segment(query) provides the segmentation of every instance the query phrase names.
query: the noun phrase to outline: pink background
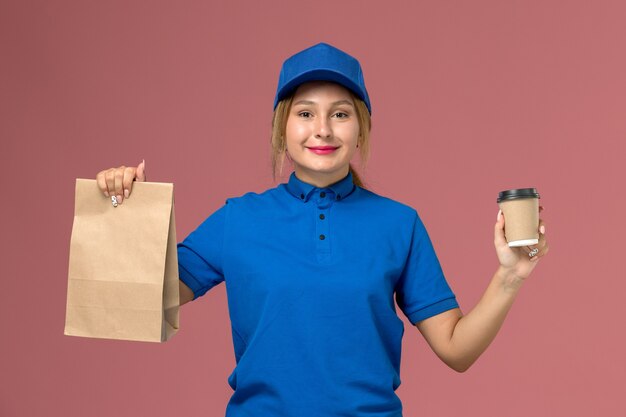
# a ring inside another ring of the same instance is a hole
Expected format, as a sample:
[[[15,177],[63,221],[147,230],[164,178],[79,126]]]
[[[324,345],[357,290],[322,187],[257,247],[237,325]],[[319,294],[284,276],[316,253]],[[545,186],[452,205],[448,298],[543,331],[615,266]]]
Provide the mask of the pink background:
[[[164,344],[85,339],[63,336],[69,244],[73,216],[74,178],[94,178],[99,169],[146,160],[149,180],[175,183],[178,240],[182,239],[229,197],[272,187],[268,146],[272,103],[280,65],[285,57],[322,40],[333,44],[360,58],[373,104],[372,158],[363,175],[374,191],[416,207],[426,224],[445,272],[466,313],[475,305],[498,265],[492,243],[497,191],[518,186],[539,188],[551,250],[524,287],[496,341],[466,374],[456,374],[440,362],[406,319],[400,389],[405,416],[624,416],[625,361],[624,310],[624,167],[626,123],[626,7],[622,1],[464,1],[366,2],[170,1],[0,1],[0,117],[2,202],[2,269],[0,359],[0,416],[221,416],[232,391],[226,382],[234,361],[224,285],[181,310],[181,332]]]

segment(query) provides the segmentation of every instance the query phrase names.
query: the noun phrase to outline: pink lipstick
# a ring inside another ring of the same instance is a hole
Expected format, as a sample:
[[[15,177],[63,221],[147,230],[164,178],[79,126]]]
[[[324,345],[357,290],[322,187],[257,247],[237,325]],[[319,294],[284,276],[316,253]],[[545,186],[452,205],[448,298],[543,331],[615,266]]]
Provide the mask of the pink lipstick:
[[[315,153],[319,155],[324,155],[329,154],[333,152],[337,149],[337,147],[327,146],[321,146],[319,147],[309,147],[308,149]]]

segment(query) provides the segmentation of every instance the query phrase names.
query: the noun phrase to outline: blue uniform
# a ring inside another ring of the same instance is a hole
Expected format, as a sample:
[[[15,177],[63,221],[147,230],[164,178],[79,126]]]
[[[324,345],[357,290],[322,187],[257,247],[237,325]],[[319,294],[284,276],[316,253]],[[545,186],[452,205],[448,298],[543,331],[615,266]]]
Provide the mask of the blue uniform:
[[[395,391],[400,384],[401,341],[405,327],[396,312],[394,297],[405,316],[413,323],[459,306],[447,283],[423,223],[414,209],[355,185],[351,174],[329,187],[318,188],[300,180],[292,173],[288,182],[259,194],[253,193],[230,199],[178,245],[180,279],[192,289],[196,298],[224,280],[226,286],[236,365],[228,381],[234,392],[226,408],[226,417],[262,416],[267,417],[401,417],[402,405]]]

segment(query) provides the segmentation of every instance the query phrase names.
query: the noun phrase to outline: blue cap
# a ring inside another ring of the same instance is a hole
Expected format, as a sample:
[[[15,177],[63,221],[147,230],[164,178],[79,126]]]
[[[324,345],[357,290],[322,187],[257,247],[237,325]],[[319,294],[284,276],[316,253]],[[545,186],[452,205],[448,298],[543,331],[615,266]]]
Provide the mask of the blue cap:
[[[326,43],[320,43],[295,54],[287,59],[282,66],[279,78],[277,91],[274,102],[274,110],[279,101],[295,91],[298,86],[309,81],[329,81],[337,83],[350,90],[363,100],[371,115],[371,105],[364,81],[362,70],[358,60],[344,52]]]

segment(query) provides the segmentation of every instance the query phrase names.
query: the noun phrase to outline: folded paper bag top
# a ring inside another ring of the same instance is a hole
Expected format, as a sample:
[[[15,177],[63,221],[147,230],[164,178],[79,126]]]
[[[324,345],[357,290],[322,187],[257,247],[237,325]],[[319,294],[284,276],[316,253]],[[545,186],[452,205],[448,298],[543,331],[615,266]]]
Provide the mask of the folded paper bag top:
[[[132,196],[118,206],[113,206],[111,198],[103,196],[95,180],[76,179],[75,212],[70,245],[65,332],[66,335],[125,340],[163,342],[173,336],[179,328],[179,295],[173,187],[171,183],[137,182],[133,184]]]

